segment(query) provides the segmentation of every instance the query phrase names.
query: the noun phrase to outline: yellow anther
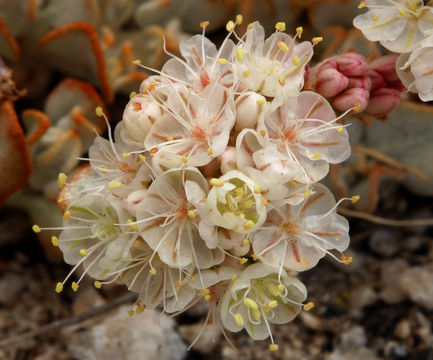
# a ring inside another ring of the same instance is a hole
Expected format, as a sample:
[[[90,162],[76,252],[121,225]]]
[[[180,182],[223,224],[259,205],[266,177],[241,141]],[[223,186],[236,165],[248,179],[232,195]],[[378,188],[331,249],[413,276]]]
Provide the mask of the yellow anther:
[[[255,24],[251,23],[249,25],[248,23],[247,29],[249,30],[253,29],[254,25]]]
[[[63,202],[64,200],[64,198],[63,197],[59,197],[57,200],[58,205],[59,204]]]
[[[241,14],[237,14],[239,15],[236,15],[236,23],[237,25],[241,25],[243,21],[243,16]]]
[[[126,152],[125,151],[122,155],[122,158],[125,159],[130,157],[132,155]]]
[[[315,306],[314,302],[309,302],[303,306],[304,311],[309,311]]]
[[[279,349],[279,348],[278,344],[270,344],[269,346],[269,350],[272,351],[278,351]]]
[[[59,242],[58,241],[58,237],[56,236],[52,236],[51,238],[51,242],[53,246],[58,246]]]
[[[122,182],[118,181],[115,181],[108,183],[107,186],[108,189],[116,189],[122,186]]]
[[[256,321],[260,321],[261,315],[260,310],[258,309],[251,309],[251,314],[254,320]]]
[[[158,149],[159,148],[155,147],[153,148],[148,152],[152,155],[153,155],[157,153],[158,151]]]
[[[262,200],[262,204],[265,206],[267,206],[269,202],[268,199],[267,199],[263,197]]]
[[[204,29],[211,23],[208,21],[202,21],[204,22],[200,22],[200,28]]]
[[[127,312],[129,316],[133,316],[135,313],[132,309],[131,310],[127,310],[129,311]]]
[[[312,42],[315,46],[316,45],[323,41],[323,37],[315,37],[313,39],[312,37]]]
[[[58,176],[58,186],[61,190],[66,184],[67,178],[66,174],[62,173],[59,173]]]
[[[281,86],[284,86],[286,81],[285,77],[284,76],[280,76],[278,80]]]
[[[244,305],[248,307],[250,309],[257,309],[258,311],[258,305],[253,299],[246,297],[243,301]]]
[[[211,117],[209,120],[210,123],[212,123],[216,121],[216,117]]]
[[[210,301],[211,297],[211,295],[205,295],[204,298],[205,301]]]
[[[75,282],[72,282],[71,287],[74,292],[76,292],[78,290],[79,286],[79,284]]]
[[[250,70],[245,70],[242,75],[244,78],[248,77],[250,74]]]
[[[168,141],[173,141],[174,139],[174,137],[173,136],[169,136],[165,139]]]
[[[234,22],[230,20],[230,21],[227,22],[226,26],[226,30],[230,32],[231,31],[233,30],[235,26]]]
[[[282,32],[286,31],[286,26],[285,22],[277,22],[275,25],[275,29],[276,29]]]
[[[254,226],[254,222],[251,220],[246,221],[243,225],[243,227],[245,230],[249,230]]]
[[[242,266],[244,264],[249,260],[247,258],[243,257],[241,258],[240,258],[239,262]]]
[[[399,9],[399,12],[401,16],[404,16],[406,13],[403,9]]]
[[[354,113],[355,112],[359,112],[361,108],[361,102],[360,104],[359,102],[355,104],[353,108]]]
[[[224,185],[224,182],[221,180],[216,178],[212,178],[210,181],[210,183],[212,186],[216,186],[220,187]]]
[[[62,292],[63,288],[63,284],[60,282],[59,282],[56,284],[55,291],[58,293]]]
[[[309,264],[308,260],[305,258],[301,258],[300,261],[300,263],[305,265]]]
[[[136,313],[142,313],[144,311],[144,307],[142,306],[138,306],[136,309]]]
[[[94,280],[94,284],[93,284],[95,288],[100,289],[102,287],[102,283],[101,282],[96,280],[95,282]]]
[[[240,328],[244,327],[244,321],[242,315],[240,313],[236,313],[235,315],[234,313],[234,318],[236,323]]]
[[[210,147],[206,149],[207,154],[210,156],[214,153],[213,152],[211,148]]]
[[[337,131],[338,133],[342,133],[343,132],[343,128],[344,127],[341,126],[337,127]]]
[[[102,117],[103,113],[102,107],[98,106],[99,107],[96,107],[95,111],[96,115],[100,117],[101,115]]]
[[[258,255],[253,253],[252,255],[251,253],[251,258],[255,261],[259,260],[258,259]]]
[[[234,281],[238,279],[238,275],[234,274],[231,276],[231,280]]]
[[[244,52],[242,48],[237,48],[236,53],[236,57],[239,62],[243,62],[245,57]]]
[[[277,44],[278,48],[284,52],[286,52],[286,54],[289,50],[288,46],[282,41],[279,41]]]
[[[181,287],[182,285],[182,281],[180,280],[178,280],[175,282],[176,286]]]
[[[195,281],[196,277],[195,275],[193,275],[189,276],[189,277],[193,283]]]
[[[295,55],[292,60],[292,62],[295,66],[299,66],[300,62],[299,57]]]
[[[156,275],[156,270],[157,269],[153,268],[149,270],[149,273],[152,275]]]
[[[313,194],[311,193],[313,193],[311,189],[309,189],[304,192],[304,197],[307,198]]]
[[[41,232],[41,228],[37,225],[36,224],[32,226],[32,230],[36,233],[40,233]]]
[[[197,216],[196,215],[194,210],[190,210],[187,212],[187,216],[192,219],[193,219]]]
[[[260,130],[260,134],[263,138],[266,134],[266,130]]]
[[[137,92],[133,91],[132,91],[129,96],[130,100],[131,99],[137,95]]]
[[[244,238],[242,242],[243,247],[244,246],[246,246],[250,243],[249,242],[248,238]]]
[[[319,159],[320,158],[320,154],[318,153],[314,153],[312,156],[313,159]]]
[[[365,1],[361,1],[358,6],[358,9],[361,9],[365,7],[366,6],[366,2]]]
[[[137,59],[132,62],[134,65],[141,65],[141,60],[139,59]]]
[[[71,215],[70,211],[65,211],[65,213],[63,215],[63,219],[65,220],[69,220]]]
[[[203,289],[202,289],[198,292],[200,292],[200,294],[204,295],[208,295],[210,293],[209,289],[205,288]]]
[[[183,156],[182,155],[181,160],[184,164],[187,164],[188,162],[188,157],[187,156]]]
[[[360,197],[360,195],[355,195],[351,197],[351,202],[354,204],[359,201]]]
[[[136,240],[133,245],[135,248],[139,248],[141,246],[141,242],[138,240]]]
[[[348,265],[352,263],[353,261],[353,257],[349,256],[351,257],[347,257],[342,255],[340,258],[341,261],[346,265]]]
[[[130,229],[136,231],[138,230],[138,227],[135,223],[134,225],[134,221],[132,219],[128,219],[126,222],[126,223]]]
[[[286,288],[284,284],[280,283],[277,287],[277,288],[279,292],[283,292],[285,289]]]
[[[268,302],[267,307],[267,308],[272,309],[278,306],[278,302],[276,300],[272,300]]]
[[[267,289],[272,296],[276,297],[280,295],[279,292],[278,288],[275,284],[271,283],[267,284]]]
[[[373,21],[376,22],[380,19],[379,18],[378,14],[375,14],[372,18]]]
[[[256,184],[254,186],[254,193],[261,193],[262,190],[260,185]]]
[[[218,58],[216,61],[221,64],[223,65],[227,64],[227,59],[223,58]]]
[[[255,102],[258,102],[256,103],[260,105],[264,105],[268,102],[264,99],[259,99]]]
[[[301,26],[296,28],[296,33],[298,37],[298,38],[302,38],[301,37],[303,33],[303,27]]]
[[[289,186],[293,188],[297,188],[298,187],[298,183],[296,181],[292,180],[290,181],[289,182]]]
[[[87,250],[83,248],[84,249],[82,249],[78,252],[84,257],[88,255]]]

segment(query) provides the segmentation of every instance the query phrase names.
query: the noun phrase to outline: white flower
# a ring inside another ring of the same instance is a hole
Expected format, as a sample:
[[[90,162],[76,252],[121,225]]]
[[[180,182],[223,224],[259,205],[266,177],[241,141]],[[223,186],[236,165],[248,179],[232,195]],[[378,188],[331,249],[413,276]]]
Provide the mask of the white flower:
[[[369,11],[356,17],[353,22],[354,26],[362,31],[369,41],[378,41],[386,48],[391,51],[399,53],[409,52],[415,49],[424,38],[433,31],[433,7],[429,5],[425,5],[426,1],[412,0],[399,0],[395,1],[387,0],[367,0],[366,3]]]
[[[190,194],[186,185],[189,181],[195,183],[207,194],[208,183],[198,170],[193,168],[187,168],[183,170],[179,169],[169,170],[156,178],[150,186],[144,199],[137,207],[137,220],[136,224],[141,235],[146,242],[159,256],[163,262],[170,266],[181,269],[193,264],[198,268],[208,268],[222,262],[224,258],[223,252],[216,248],[209,248],[206,243],[201,237],[198,230],[200,222],[200,218],[194,206],[189,199]]]
[[[211,219],[214,225],[239,233],[244,234],[250,233],[258,229],[265,220],[266,216],[266,202],[262,196],[260,187],[251,179],[244,174],[236,170],[231,170],[218,179],[212,179],[211,182],[212,187],[207,197],[206,202]]]
[[[407,89],[412,92],[417,93],[422,101],[433,101],[433,95],[433,35],[421,42],[420,46],[410,54],[401,54],[397,61],[396,68],[400,79]]]
[[[184,84],[196,91],[200,91],[212,83],[218,83],[230,89],[235,87],[237,82],[232,66],[231,61],[233,52],[234,44],[227,36],[218,51],[216,46],[208,39],[204,35],[195,35],[188,39],[181,41],[179,46],[181,53],[185,60],[175,57],[166,62],[162,70],[162,74],[173,80]]]
[[[183,87],[173,86],[164,105],[167,113],[154,123],[144,143],[146,149],[156,152],[155,159],[156,163],[165,167],[180,167],[185,163],[189,166],[203,166],[225,151],[229,139],[229,135],[234,123],[234,107],[233,94],[229,92],[222,86],[214,83],[197,94]]]
[[[249,335],[256,340],[262,340],[270,336],[273,342],[269,324],[282,324],[287,323],[294,319],[301,309],[307,293],[305,286],[297,279],[288,275],[283,271],[280,277],[272,268],[260,263],[256,263],[247,267],[239,276],[239,277],[226,292],[221,301],[221,317],[224,327],[233,332],[237,332],[245,328]]]
[[[336,205],[334,197],[328,189],[322,185],[316,184],[311,188],[312,194],[303,203],[296,206],[287,205],[271,210],[263,227],[251,236],[254,252],[263,263],[273,266],[283,267],[287,270],[303,271],[314,267],[321,258],[334,249],[340,252],[346,250],[349,244],[349,237],[348,233],[349,227],[347,220],[336,213]]]
[[[236,48],[235,65],[236,71],[241,83],[241,87],[257,92],[265,96],[274,97],[283,90],[288,94],[294,95],[302,89],[304,82],[304,78],[305,66],[311,58],[313,54],[312,44],[309,42],[296,43],[295,39],[282,32],[277,31],[265,40],[265,35],[264,28],[257,22],[250,24],[245,37],[245,41],[240,41]]]
[[[347,159],[350,154],[350,147],[346,130],[336,123],[337,119],[331,106],[325,98],[315,92],[304,91],[297,96],[284,98],[281,104],[275,110],[265,113],[259,120],[257,128],[258,138],[264,148],[270,143],[275,144],[277,149],[284,157],[288,164],[295,164],[300,171],[295,172],[295,181],[308,184],[323,179],[329,171],[329,163],[339,163]]]

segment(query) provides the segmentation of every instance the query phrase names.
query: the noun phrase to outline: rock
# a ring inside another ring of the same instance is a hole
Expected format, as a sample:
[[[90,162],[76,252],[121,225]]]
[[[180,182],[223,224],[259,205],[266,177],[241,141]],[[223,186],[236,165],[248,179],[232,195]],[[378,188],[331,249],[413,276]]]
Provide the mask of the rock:
[[[9,303],[11,301],[16,298],[19,293],[24,289],[25,283],[23,278],[15,274],[11,273],[8,273],[0,279],[0,303],[5,304]]]
[[[196,323],[198,324],[184,325],[179,327],[179,332],[188,344],[192,344],[200,334],[201,330],[203,332],[193,346],[192,349],[200,352],[204,354],[208,354],[212,352],[212,351],[218,343],[221,336],[221,331],[217,326],[211,325],[205,325],[205,330],[202,323]]]
[[[396,254],[399,250],[399,243],[400,241],[398,233],[393,231],[382,229],[378,229],[380,230],[375,231],[370,238],[369,242],[369,246],[372,251],[379,255],[383,257],[389,258]]]
[[[153,310],[145,310],[141,313],[129,317],[127,313],[130,307],[126,305],[113,314],[108,315],[97,324],[80,331],[67,334],[68,349],[75,358],[92,360],[107,359],[140,360],[182,360],[186,353],[186,347],[174,329],[174,321],[165,315]]]
[[[427,348],[416,350],[410,353],[409,360],[433,360],[433,348],[429,347],[431,348]]]
[[[97,290],[91,287],[88,287],[78,292],[74,297],[74,301],[72,306],[73,312],[75,316],[83,313],[96,307],[103,305],[105,301],[101,296]]]
[[[323,324],[320,318],[319,318],[315,316],[311,313],[310,312],[302,311],[299,316],[305,325],[309,328],[318,331],[323,330]]]
[[[425,266],[416,266],[405,270],[401,276],[400,280],[400,284],[401,288],[408,297],[414,302],[430,310],[433,310],[433,263]]]
[[[394,329],[394,335],[400,339],[406,339],[411,333],[411,328],[410,321],[407,319],[401,319],[397,324]]]
[[[366,285],[362,285],[350,291],[350,304],[352,309],[356,310],[360,310],[365,307],[375,303],[378,298],[377,294],[371,286]]]
[[[408,265],[406,261],[402,259],[396,259],[383,262],[381,269],[381,278],[383,285],[383,289],[380,293],[380,298],[387,303],[392,304],[397,303],[405,299],[405,294],[401,288],[399,283],[401,275],[404,270],[408,268]]]
[[[361,348],[352,349],[342,352],[339,350],[337,350],[324,358],[327,360],[377,360],[377,358],[376,353],[372,350],[365,347],[359,347]]]
[[[385,356],[389,357],[390,359],[397,360],[407,359],[408,354],[408,350],[405,344],[398,343],[394,341],[388,341],[385,346],[384,348],[384,352]]]
[[[356,326],[354,327],[348,331],[344,332],[341,336],[338,348],[344,351],[350,349],[357,348],[355,347],[360,347],[366,344],[367,340],[364,328],[360,326]]]

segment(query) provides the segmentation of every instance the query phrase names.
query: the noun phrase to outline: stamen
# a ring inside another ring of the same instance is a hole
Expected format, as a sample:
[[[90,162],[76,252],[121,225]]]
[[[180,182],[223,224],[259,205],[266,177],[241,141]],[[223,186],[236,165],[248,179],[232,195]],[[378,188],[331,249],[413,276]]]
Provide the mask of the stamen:
[[[279,349],[279,348],[278,344],[270,344],[269,346],[269,350],[272,351],[278,351]]]
[[[212,186],[216,186],[221,187],[225,184],[224,183],[222,180],[216,178],[212,178],[210,181],[210,183]]]
[[[354,204],[359,201],[360,197],[360,195],[354,195],[356,196],[352,196],[351,201],[353,204]]]
[[[76,282],[72,282],[71,287],[74,292],[77,292],[78,288],[79,288],[79,284]]]
[[[245,55],[243,49],[239,47],[239,48],[236,49],[236,57],[239,62],[243,62],[245,58]]]
[[[234,22],[230,20],[230,21],[227,22],[226,26],[226,30],[229,32],[233,30],[235,26]]]
[[[236,313],[235,315],[234,313],[234,318],[238,327],[243,328],[244,326],[244,321],[242,315],[240,313]]]
[[[297,27],[296,29],[296,33],[299,39],[301,38],[303,31],[303,27]]]
[[[237,25],[241,25],[243,21],[243,16],[241,14],[237,14],[239,15],[236,15],[236,23]]]
[[[52,235],[51,240],[53,246],[58,246],[59,243],[58,240],[57,236],[53,236]]]
[[[83,248],[84,249],[82,249],[78,252],[84,257],[88,255],[87,250]]]
[[[204,29],[211,23],[208,21],[204,21],[200,23],[200,28]]]
[[[59,281],[56,285],[55,291],[58,293],[62,292],[63,288],[63,284],[60,282]]]
[[[309,302],[303,306],[304,311],[308,311],[307,312],[311,310],[315,305],[314,302]]]
[[[66,174],[62,173],[59,173],[58,176],[58,185],[59,189],[61,189],[66,185],[67,179],[67,178]]]
[[[358,9],[361,9],[365,7],[366,5],[366,1],[361,1],[359,5],[358,4]]]
[[[137,59],[132,62],[134,65],[141,65],[141,60],[139,59]]]
[[[37,225],[36,224],[32,226],[32,230],[36,233],[40,233],[41,232],[41,228]]]
[[[255,301],[250,298],[245,298],[243,301],[244,305],[248,307],[248,308],[254,310],[252,309],[258,310],[258,305]]]
[[[95,282],[94,280],[94,287],[98,289],[100,289],[102,287],[102,283],[101,282],[96,280]]]
[[[315,46],[316,45],[323,41],[323,37],[315,37],[313,39],[312,37],[312,42]]]
[[[282,32],[286,31],[286,26],[285,22],[277,22],[275,25],[275,29],[276,29]]]

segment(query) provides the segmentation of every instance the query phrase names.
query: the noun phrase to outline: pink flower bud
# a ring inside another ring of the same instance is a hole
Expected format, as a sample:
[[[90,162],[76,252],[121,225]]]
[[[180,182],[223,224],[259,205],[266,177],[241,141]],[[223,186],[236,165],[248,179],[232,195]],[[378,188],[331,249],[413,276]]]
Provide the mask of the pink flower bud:
[[[351,108],[356,108],[357,112],[361,112],[367,107],[369,99],[369,91],[359,88],[353,88],[345,91],[334,99],[332,103],[332,106],[339,111],[344,112]]]
[[[350,77],[349,80],[348,88],[359,88],[364,89],[368,91],[370,91],[372,84],[372,82],[369,76],[360,76],[358,77]]]
[[[255,128],[257,123],[258,117],[264,104],[266,104],[266,99],[261,95],[251,91],[249,91],[238,97],[235,104],[236,106],[236,117],[235,130],[237,133],[246,128]]]
[[[396,72],[396,63],[398,56],[396,55],[388,55],[379,58],[373,61],[369,65],[370,69],[374,70],[380,74],[387,82],[392,82],[398,80],[398,76]]]
[[[337,64],[337,69],[345,75],[348,76],[358,76],[365,75],[368,70],[368,64],[365,58],[361,55],[354,53],[349,53],[343,55],[336,58]]]
[[[370,91],[374,91],[380,88],[385,87],[387,86],[386,82],[382,76],[381,74],[374,70],[369,69],[368,76],[370,79],[371,83],[371,87]]]
[[[337,62],[336,57],[333,57],[323,62],[321,65],[319,63],[319,71],[323,71],[327,69],[337,69]]]
[[[372,93],[367,107],[366,108],[366,112],[374,116],[380,117],[388,114],[395,110],[399,107],[401,100],[401,94],[398,90],[390,88],[382,88]]]
[[[229,171],[237,169],[236,154],[236,148],[231,146],[228,146],[226,150],[219,157],[219,158],[221,162],[221,171],[223,175]]]
[[[317,75],[316,89],[319,93],[325,97],[331,97],[335,96],[345,89],[349,83],[349,79],[338,71],[335,69],[330,68],[323,70],[319,70],[319,73]]]

